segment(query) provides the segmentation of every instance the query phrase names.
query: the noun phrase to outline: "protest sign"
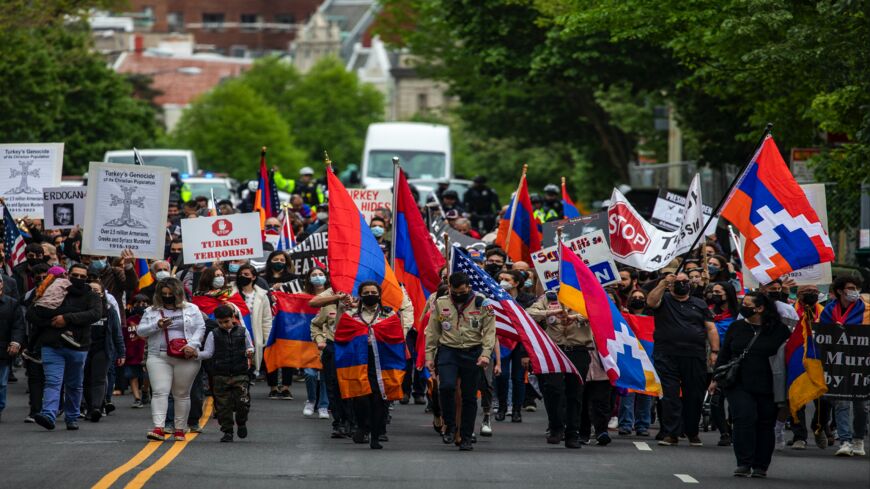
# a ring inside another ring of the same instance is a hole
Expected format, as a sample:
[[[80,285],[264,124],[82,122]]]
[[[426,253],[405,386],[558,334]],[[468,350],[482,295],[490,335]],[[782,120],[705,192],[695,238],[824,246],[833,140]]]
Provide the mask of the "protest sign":
[[[322,226],[319,230],[310,235],[291,250],[288,265],[288,271],[293,274],[300,276],[319,263],[327,265],[327,253],[328,239],[327,226]]]
[[[260,226],[259,213],[249,213],[181,219],[182,235],[184,239],[184,263],[189,264],[257,258],[263,257],[263,246]]]
[[[660,189],[649,223],[667,231],[677,231],[682,223],[682,210],[686,203],[686,199],[684,196],[668,191],[664,189]],[[718,217],[714,217],[706,228],[705,235],[714,235],[718,223]],[[702,211],[705,223],[709,219],[712,213],[712,207],[703,204]]]
[[[363,215],[367,224],[374,215],[375,210],[381,208],[385,208],[392,211],[392,203],[393,195],[391,190],[385,189],[376,190],[368,189],[346,189],[359,210]]]
[[[77,226],[84,226],[86,187],[64,187],[44,187],[43,196],[45,213],[44,224],[44,229],[71,229]]]
[[[607,217],[607,213],[601,212],[575,218],[547,222],[543,224],[542,243],[542,247],[547,247],[556,246],[556,232],[559,227],[562,227],[562,240],[570,240],[592,232],[596,230],[600,230],[604,232],[606,242],[609,244]]]
[[[840,400],[857,400],[870,398],[870,327],[863,325],[813,324],[814,337],[819,349],[823,363],[823,369],[828,390],[825,397]]]
[[[692,181],[682,213],[681,226],[679,230],[670,232],[660,230],[642,218],[619,190],[614,189],[611,198],[611,202],[608,212],[608,229],[610,237],[610,248],[615,260],[643,271],[656,271],[663,268],[675,258],[689,251],[696,238],[701,232],[704,222],[702,211],[702,202],[699,176],[697,174]]]
[[[606,242],[604,233],[600,229],[593,232],[564,242],[584,261],[603,286],[615,283],[619,278],[618,271]],[[559,285],[559,260],[557,246],[551,246],[531,254],[535,269],[542,284],[546,290],[551,290]]]
[[[164,259],[166,233],[167,212],[171,174],[167,167],[91,162],[89,168],[89,177],[86,198],[82,253],[99,256],[119,256],[124,249],[131,249],[137,258]]]
[[[47,187],[58,186],[61,181],[64,143],[29,143],[27,144],[0,144],[0,195],[14,218],[23,218],[42,219],[44,215],[43,189]]]

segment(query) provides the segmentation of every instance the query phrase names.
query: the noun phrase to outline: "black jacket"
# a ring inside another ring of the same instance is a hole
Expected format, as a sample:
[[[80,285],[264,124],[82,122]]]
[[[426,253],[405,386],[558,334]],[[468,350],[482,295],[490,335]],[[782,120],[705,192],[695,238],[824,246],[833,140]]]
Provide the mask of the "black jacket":
[[[778,350],[790,335],[788,328],[780,322],[760,327],[754,326],[741,319],[731,323],[726,334],[717,359],[717,366],[726,364],[733,358],[739,357],[749,344],[759,327],[759,336],[741,363],[737,385],[733,387],[755,394],[774,394],[773,377],[769,358],[777,354]]]
[[[25,344],[25,329],[24,312],[17,299],[4,293],[0,298],[0,362],[5,362],[12,359],[7,353],[7,348],[10,342],[16,342],[23,348]]]
[[[103,310],[102,299],[89,287],[80,291],[73,287],[69,287],[67,296],[61,306],[55,310],[49,310],[36,306],[32,306],[28,309],[26,317],[33,325],[39,336],[39,345],[57,348],[68,347],[60,338],[61,333],[66,329],[72,330],[81,345],[77,350],[82,351],[88,351],[90,346],[91,324],[101,319]],[[66,323],[66,328],[55,328],[51,326],[51,319],[57,315],[62,315]]]
[[[209,333],[213,336],[214,346],[214,350],[211,367],[213,375],[222,376],[229,376],[242,375],[248,373],[248,363],[246,337],[246,332],[245,327],[237,325],[228,331],[218,327]]]
[[[474,215],[481,216],[495,215],[501,210],[497,193],[492,188],[485,186],[480,188],[473,186],[466,191],[463,197],[463,202],[467,211]]]

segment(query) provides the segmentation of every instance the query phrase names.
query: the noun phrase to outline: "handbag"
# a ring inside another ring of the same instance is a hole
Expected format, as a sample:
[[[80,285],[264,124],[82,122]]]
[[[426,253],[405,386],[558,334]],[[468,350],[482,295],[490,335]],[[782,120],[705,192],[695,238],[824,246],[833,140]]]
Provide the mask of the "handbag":
[[[168,329],[164,328],[163,330],[167,348],[166,352],[168,356],[176,358],[186,359],[183,349],[187,346],[188,342],[185,338],[181,338],[169,339]],[[162,319],[164,318],[164,314],[161,309],[160,314]]]
[[[731,360],[727,363],[716,367],[713,374],[713,378],[721,388],[725,389],[733,387],[738,383],[740,367],[742,361],[746,356],[760,334],[760,330],[754,334],[752,339],[747,346],[739,356]]]

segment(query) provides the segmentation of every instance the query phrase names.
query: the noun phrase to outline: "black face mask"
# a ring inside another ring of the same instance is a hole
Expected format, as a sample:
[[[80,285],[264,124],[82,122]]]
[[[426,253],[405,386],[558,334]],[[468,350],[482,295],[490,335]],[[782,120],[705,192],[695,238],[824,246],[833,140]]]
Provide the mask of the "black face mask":
[[[722,296],[714,295],[709,299],[709,303],[716,306],[720,306],[725,303],[725,298]]]
[[[755,308],[753,307],[741,306],[739,311],[741,316],[745,319],[754,316],[756,313]]]
[[[804,293],[801,297],[801,302],[808,306],[813,306],[817,304],[819,298],[819,294],[815,293]]]
[[[646,300],[639,298],[634,298],[636,299],[632,299],[629,303],[629,308],[632,310],[637,310],[645,308],[646,304]]]
[[[459,304],[463,304],[467,303],[472,294],[468,293],[461,293],[463,294],[455,293],[451,293],[451,297],[455,303]]]
[[[86,279],[84,279],[76,277],[70,277],[71,286],[78,290],[85,290],[88,286]]]
[[[44,258],[39,258],[35,257],[33,258],[27,258],[26,260],[28,267],[32,267],[36,265],[41,263],[45,263],[45,262]]]
[[[366,296],[361,296],[360,300],[364,305],[368,307],[372,307],[379,304],[381,299],[379,295],[364,295]]]
[[[690,285],[688,281],[675,281],[673,284],[673,290],[672,288],[674,294],[680,296],[688,295],[691,289]]]
[[[161,297],[162,301],[165,306],[174,306],[176,301],[176,299],[174,295],[161,295]]]
[[[779,291],[781,292],[769,292],[768,295],[769,298],[774,301],[787,302],[788,300],[788,293],[783,292]]]
[[[131,310],[131,314],[140,316],[144,313],[146,308],[142,307],[133,307]]]
[[[169,255],[170,261],[173,263],[175,263],[178,259],[180,257],[181,253],[177,252],[170,252]]]
[[[490,264],[486,264],[484,268],[487,273],[492,276],[496,275],[502,269],[502,265],[491,263]]]
[[[239,288],[243,288],[249,285],[253,282],[253,279],[251,278],[246,277],[242,276],[238,276],[236,280],[236,283]]]
[[[271,262],[270,265],[271,269],[278,272],[282,271],[286,268],[286,264],[287,263],[275,261],[277,262]]]

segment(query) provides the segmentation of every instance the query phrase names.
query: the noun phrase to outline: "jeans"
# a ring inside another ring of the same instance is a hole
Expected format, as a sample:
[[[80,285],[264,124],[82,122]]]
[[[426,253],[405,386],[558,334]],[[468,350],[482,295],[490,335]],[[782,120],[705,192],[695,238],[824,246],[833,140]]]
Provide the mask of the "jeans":
[[[838,437],[840,442],[851,442],[853,439],[858,440],[863,440],[866,434],[868,417],[868,401],[864,400],[845,401],[839,400],[834,402],[834,413]]]
[[[639,432],[647,432],[651,422],[651,410],[653,399],[651,396],[637,393],[629,393],[621,398],[619,410],[619,429],[629,431],[633,429]]]
[[[84,366],[87,356],[87,351],[78,351],[67,348],[57,348],[42,346],[43,367],[45,378],[45,385],[43,394],[42,414],[55,423],[59,406],[61,383],[64,387],[64,413],[66,423],[77,422],[79,414],[83,391],[83,384]]]
[[[501,358],[502,373],[496,378],[496,388],[499,404],[499,412],[506,413],[508,405],[508,391],[511,391],[512,406],[516,410],[520,410],[525,396],[525,378],[524,380],[525,369],[522,367],[520,355],[514,350],[507,356]]]
[[[315,404],[317,409],[327,409],[329,405],[326,383],[319,379],[320,375],[318,369],[309,368],[305,368],[304,371],[308,402]]]
[[[5,361],[0,361],[0,414],[4,410],[6,403],[7,392],[8,378],[11,367],[11,364]]]

